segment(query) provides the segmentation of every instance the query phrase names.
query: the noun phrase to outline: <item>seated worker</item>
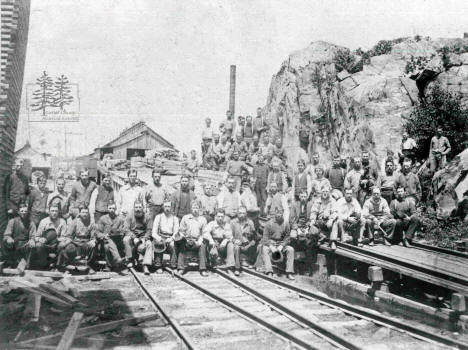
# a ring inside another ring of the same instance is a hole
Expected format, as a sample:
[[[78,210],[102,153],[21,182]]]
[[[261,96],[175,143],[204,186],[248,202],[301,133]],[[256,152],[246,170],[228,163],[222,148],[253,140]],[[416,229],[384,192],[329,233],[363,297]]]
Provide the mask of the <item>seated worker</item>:
[[[33,188],[30,193],[31,215],[31,219],[37,228],[41,220],[47,217],[47,202],[49,190],[46,187],[47,179],[43,176],[37,178],[37,188]]]
[[[199,260],[199,270],[201,275],[205,277],[208,276],[206,264],[207,247],[203,238],[203,232],[207,224],[207,222],[204,216],[200,215],[200,204],[195,200],[191,205],[191,213],[184,216],[181,220],[178,233],[174,235],[174,239],[177,253],[177,268],[179,273],[182,274],[185,272],[185,253],[189,251],[197,251]]]
[[[135,201],[133,211],[126,216],[124,226],[125,235],[123,239],[123,243],[125,252],[125,257],[128,268],[133,268],[135,260],[138,261],[143,255],[143,271],[145,274],[149,274],[149,269],[148,267],[152,265],[154,253],[153,250],[153,242],[151,241],[152,223],[149,215],[145,214],[142,202]]]
[[[338,215],[337,222],[338,234],[341,238],[342,241],[345,241],[345,236],[348,235],[353,238],[353,243],[356,245],[362,246],[362,237],[360,236],[361,212],[361,207],[358,201],[353,195],[353,191],[350,187],[344,190],[344,197],[339,199],[336,203],[337,217]]]
[[[99,221],[97,223],[97,237],[98,247],[105,251],[105,259],[109,268],[113,268],[120,271],[122,267],[123,261],[122,256],[124,252],[123,238],[125,233],[125,222],[123,218],[116,213],[117,209],[116,205],[113,201],[109,201],[107,205],[106,214],[100,217]]]
[[[238,217],[230,222],[233,235],[235,262],[241,261],[240,256],[242,252],[246,257],[247,261],[242,261],[242,266],[247,266],[252,268],[257,256],[257,242],[262,238],[257,235],[253,221],[247,217],[247,210],[245,207],[241,206],[238,213]],[[236,266],[236,270],[240,269],[240,266]]]
[[[35,244],[35,236],[36,228],[33,222],[30,220],[28,207],[27,203],[22,202],[18,204],[18,216],[15,217],[9,220],[3,237],[2,248],[2,257],[5,262],[5,265],[15,268],[22,258],[28,262],[30,257],[31,251]]]
[[[309,175],[305,171],[305,164],[304,160],[300,159],[297,163],[297,173],[294,177],[293,181],[294,195],[294,199],[299,202],[299,196],[301,192],[306,191],[308,196],[309,196],[312,190],[312,181]]]
[[[263,235],[261,243],[262,245],[262,257],[265,267],[265,273],[270,276],[273,274],[273,270],[271,261],[273,253],[278,253],[286,255],[286,274],[288,279],[294,280],[294,249],[290,244],[290,227],[288,222],[284,220],[283,213],[279,208],[275,213],[275,217],[269,220],[265,226],[263,231]]]
[[[393,239],[393,243],[398,244],[402,241],[405,247],[411,247],[410,241],[411,242],[416,231],[420,227],[421,223],[420,217],[417,215],[415,205],[413,200],[407,197],[403,187],[397,187],[396,198],[390,203],[390,211],[396,221]]]
[[[369,245],[374,246],[374,231],[380,230],[383,234],[384,241],[385,245],[391,245],[388,240],[393,237],[396,221],[392,216],[390,212],[389,206],[385,199],[381,197],[380,189],[378,187],[374,187],[372,191],[372,197],[366,200],[362,209],[361,228],[360,237],[363,237],[364,230],[367,230],[369,237]]]
[[[308,200],[308,194],[306,190],[303,190],[299,195],[299,200],[294,203],[292,208],[290,217],[291,233],[290,235],[291,239],[290,243],[295,251],[301,251],[305,252],[308,267],[312,263],[313,253],[313,248],[316,244],[312,237],[309,225],[310,221],[310,216],[312,208],[312,202]]]
[[[170,265],[172,269],[177,269],[177,253],[174,241],[174,237],[179,231],[179,220],[176,216],[172,214],[171,202],[167,201],[163,204],[163,213],[157,215],[155,218],[152,229],[152,236],[154,244],[155,254],[155,261],[156,271],[159,275],[162,272],[163,252],[170,254]],[[166,248],[162,252],[158,252],[158,247],[165,247]]]
[[[328,179],[324,177],[324,170],[322,166],[321,165],[317,165],[316,167],[315,165],[315,178],[312,180],[311,185],[311,190],[312,200],[317,200],[321,195],[321,189],[325,187],[327,187],[332,188]]]
[[[395,171],[394,164],[393,160],[388,160],[385,164],[385,171],[381,178],[381,196],[386,200],[388,204],[392,202],[396,189],[397,185],[404,183],[404,179],[400,173]]]
[[[240,200],[240,194],[235,188],[235,182],[234,178],[230,177],[227,180],[227,190],[222,191],[218,194],[217,199],[217,209],[222,209],[226,219],[229,221],[230,219],[234,219],[237,215],[238,210],[240,206],[241,201]]]
[[[235,275],[240,275],[239,269],[234,266],[240,266],[240,262],[235,262],[234,249],[234,245],[232,241],[233,238],[230,224],[225,221],[225,215],[223,209],[218,209],[215,218],[215,220],[207,224],[204,231],[204,238],[208,240],[209,244],[209,250],[211,267],[216,268],[218,256],[221,256],[225,261],[225,265],[228,270],[235,269]]]
[[[406,197],[414,201],[415,205],[418,204],[421,199],[422,193],[422,189],[420,181],[418,175],[411,170],[411,161],[405,161],[402,166],[401,179],[404,182],[397,185],[403,185],[405,190]]]
[[[75,263],[75,258],[80,257],[86,260],[86,264],[89,274],[94,274],[95,272],[90,265],[95,254],[96,248],[96,234],[97,232],[95,223],[91,219],[88,207],[84,205],[80,205],[78,215],[71,223],[68,227],[67,233],[63,240],[59,244],[58,248],[59,252],[58,263],[58,267],[63,267],[66,265]]]
[[[67,234],[67,225],[65,219],[60,217],[60,204],[54,205],[52,204],[49,208],[49,215],[40,222],[35,235],[36,239],[34,257],[34,265],[40,268],[46,268],[48,263],[48,258],[50,253],[57,253],[57,248],[59,241],[64,239]]]
[[[274,218],[276,215],[276,211],[279,210],[285,215],[285,221],[289,221],[289,209],[286,197],[284,194],[278,191],[277,182],[271,182],[269,188],[269,195],[266,202],[264,211],[264,215],[270,219]]]
[[[311,233],[315,235],[319,243],[322,241],[328,236],[330,246],[332,250],[336,250],[337,229],[336,218],[337,220],[336,203],[335,199],[330,196],[330,186],[324,186],[321,190],[319,198],[313,202],[310,217]]]

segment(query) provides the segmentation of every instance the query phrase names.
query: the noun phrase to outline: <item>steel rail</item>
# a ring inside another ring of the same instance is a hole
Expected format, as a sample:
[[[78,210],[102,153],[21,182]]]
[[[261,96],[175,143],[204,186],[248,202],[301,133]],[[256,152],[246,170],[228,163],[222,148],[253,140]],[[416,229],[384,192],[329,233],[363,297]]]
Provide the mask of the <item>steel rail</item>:
[[[412,246],[421,250],[426,250],[434,252],[441,253],[452,256],[461,258],[468,259],[468,253],[458,251],[439,247],[425,244],[413,241],[411,244]]]
[[[230,281],[234,284],[261,299],[265,302],[273,306],[289,316],[310,328],[314,331],[317,332],[320,337],[333,344],[336,344],[347,349],[361,349],[361,347],[347,340],[338,334],[322,326],[316,322],[306,318],[287,307],[249,286],[243,283],[239,280],[218,269],[214,270],[224,278]]]
[[[129,268],[134,278],[141,289],[151,302],[156,308],[166,321],[171,327],[177,335],[183,342],[189,350],[193,350],[198,349],[191,341],[189,337],[186,333],[178,323],[177,321],[172,319],[156,299],[147,289],[144,284],[138,276],[134,268]]]
[[[346,313],[362,319],[367,320],[379,325],[395,329],[422,340],[429,341],[464,350],[468,350],[468,344],[464,343],[458,341],[441,335],[437,335],[423,329],[409,325],[400,320],[361,308],[324,295],[319,294],[309,290],[304,289],[254,271],[250,269],[243,269],[243,271],[254,276],[268,281],[272,283],[295,292],[306,298],[313,299],[330,307],[339,309]]]
[[[468,288],[468,279],[455,276],[448,274],[444,272],[431,269],[431,268],[418,265],[412,262],[408,262],[400,259],[388,256],[382,253],[364,249],[347,243],[337,242],[337,247],[342,248],[359,253],[359,254],[373,257],[414,270],[420,272],[428,274],[434,277],[441,278],[461,285]]]
[[[320,350],[320,348],[308,343],[303,340],[265,320],[257,316],[243,308],[227,300],[204,288],[197,283],[188,279],[177,272],[164,268],[164,270],[194,288],[200,291],[211,298],[217,301],[231,309],[241,314],[245,317],[279,335],[285,339],[293,343],[302,348],[310,350]]]

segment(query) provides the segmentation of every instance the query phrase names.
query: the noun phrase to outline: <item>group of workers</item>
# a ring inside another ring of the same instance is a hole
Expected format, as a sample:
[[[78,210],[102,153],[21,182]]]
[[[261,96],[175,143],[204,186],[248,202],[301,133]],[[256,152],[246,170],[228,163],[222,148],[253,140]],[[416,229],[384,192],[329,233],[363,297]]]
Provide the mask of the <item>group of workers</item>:
[[[229,271],[239,276],[242,266],[262,268],[266,274],[273,274],[272,262],[285,261],[287,278],[294,279],[294,257],[296,251],[303,251],[310,261],[321,242],[327,241],[333,251],[337,241],[374,245],[379,235],[385,245],[401,244],[408,248],[421,223],[416,207],[421,198],[421,186],[411,152],[416,145],[405,137],[402,146],[402,162],[389,150],[381,168],[368,151],[350,159],[335,156],[331,167],[324,167],[317,152],[312,154],[311,161],[299,160],[293,172],[287,164],[287,156],[280,136],[274,134],[263,120],[259,109],[256,119],[248,118],[236,126],[230,113],[220,129],[221,138],[214,131],[208,118],[203,133],[203,164],[213,169],[225,169],[225,180],[216,186],[205,183],[202,194],[195,194],[193,185],[201,165],[194,150],[186,165],[187,175],[182,175],[177,190],[162,184],[160,169],[153,169],[151,183],[141,187],[136,169],[128,170],[128,181],[117,192],[112,188],[110,175],[104,175],[99,185],[90,179],[88,169],[81,170],[69,193],[65,191],[65,179],[57,178],[55,192],[48,193],[45,177],[38,177],[36,186],[31,188],[21,169],[24,163],[18,158],[9,177],[5,191],[10,218],[2,240],[2,260],[13,266],[23,257],[30,268],[55,268],[65,270],[82,265],[92,273],[95,259],[105,260],[107,267],[125,273],[126,269],[139,264],[147,275],[154,266],[158,274],[162,272],[164,254],[169,254],[169,266],[184,274],[187,254],[197,255],[200,273],[206,277],[208,267],[216,267],[221,261]],[[448,141],[439,131],[431,143],[430,167],[441,167],[450,148]]]

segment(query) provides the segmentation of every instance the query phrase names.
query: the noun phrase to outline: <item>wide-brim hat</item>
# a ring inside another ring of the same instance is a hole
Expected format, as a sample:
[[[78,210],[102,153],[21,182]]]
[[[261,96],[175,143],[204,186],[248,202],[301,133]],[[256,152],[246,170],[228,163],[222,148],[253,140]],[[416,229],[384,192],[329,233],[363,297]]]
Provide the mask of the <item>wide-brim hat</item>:
[[[51,243],[57,240],[57,233],[56,229],[52,228],[49,228],[43,232],[42,237],[46,239],[46,243]]]
[[[164,242],[160,242],[162,243],[155,243],[154,246],[154,252],[157,253],[163,253],[166,249],[166,243]]]

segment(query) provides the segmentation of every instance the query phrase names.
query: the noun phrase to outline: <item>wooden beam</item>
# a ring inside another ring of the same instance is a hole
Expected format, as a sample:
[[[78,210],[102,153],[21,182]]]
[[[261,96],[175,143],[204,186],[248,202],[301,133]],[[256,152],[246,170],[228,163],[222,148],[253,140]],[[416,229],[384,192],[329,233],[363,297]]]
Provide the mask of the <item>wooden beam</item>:
[[[19,288],[29,293],[38,294],[42,296],[42,297],[50,302],[63,307],[72,307],[72,304],[49,294],[49,293],[43,291],[38,288],[36,288],[32,283],[25,281],[15,280],[9,282],[9,285],[16,288]]]
[[[46,271],[30,270],[26,270],[25,273],[26,276],[30,275],[32,276],[43,277],[60,278],[64,278],[64,274],[60,272]]]
[[[84,313],[78,312],[73,313],[73,314],[71,319],[56,349],[57,350],[69,350],[75,338],[78,329],[83,318]]]
[[[32,322],[38,322],[40,313],[41,303],[42,296],[37,294],[34,294],[33,305],[33,313]]]
[[[44,283],[40,283],[42,284],[39,284],[40,289],[55,295],[73,304],[81,302],[79,300],[68,294],[67,293],[56,288]]]
[[[60,281],[64,286],[68,292],[69,293],[75,298],[77,298],[80,296],[80,292],[78,290],[73,284],[70,280],[69,278],[65,278]]]
[[[108,322],[96,325],[86,327],[78,329],[76,334],[76,338],[105,332],[113,330],[127,324],[137,324],[158,319],[160,316],[156,313],[152,313],[150,314],[138,317],[133,317],[115,321]],[[18,343],[19,345],[23,345],[39,343],[45,341],[49,341],[59,337],[63,334],[60,333],[54,334],[37,338],[26,340]]]

